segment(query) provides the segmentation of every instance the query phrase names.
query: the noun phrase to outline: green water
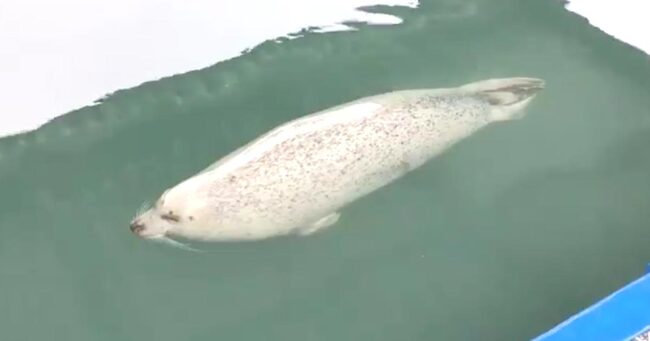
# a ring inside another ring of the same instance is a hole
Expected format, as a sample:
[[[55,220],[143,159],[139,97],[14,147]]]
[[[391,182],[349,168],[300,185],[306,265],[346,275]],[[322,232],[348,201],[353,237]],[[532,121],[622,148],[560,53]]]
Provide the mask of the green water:
[[[115,93],[99,105],[72,112],[31,133],[0,139],[0,340],[528,340],[641,274],[650,257],[650,57],[603,34],[553,0],[453,1],[423,1],[419,9],[377,7],[372,10],[402,16],[405,24],[387,27],[356,25],[359,31],[321,34],[307,33],[299,39],[264,43],[242,56],[210,67]],[[310,238],[282,238],[263,242],[208,245],[216,253],[196,254],[140,240],[131,234],[127,225],[140,204],[280,122],[363,96],[403,88],[453,86],[484,78],[518,75],[539,77],[547,80],[547,89],[534,101],[524,120],[493,126],[475,135],[412,174],[348,207],[337,226]]]

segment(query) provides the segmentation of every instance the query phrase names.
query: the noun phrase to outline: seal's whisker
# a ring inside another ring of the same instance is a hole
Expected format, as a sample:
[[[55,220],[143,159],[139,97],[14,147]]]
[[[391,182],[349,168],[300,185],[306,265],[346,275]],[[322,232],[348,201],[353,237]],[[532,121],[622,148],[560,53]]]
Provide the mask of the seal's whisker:
[[[149,201],[145,201],[139,208],[136,212],[136,217],[139,216],[148,210],[151,206]]]
[[[176,248],[182,249],[187,251],[198,252],[204,252],[201,250],[199,250],[191,247],[185,244],[168,237],[164,235],[162,235],[151,239],[155,241],[161,242],[172,246]]]
[[[189,245],[176,240],[166,235],[157,235],[159,236],[146,237],[146,239],[156,242],[169,245],[170,246],[187,251],[195,252],[200,253],[240,253],[242,250],[206,250],[195,248]]]

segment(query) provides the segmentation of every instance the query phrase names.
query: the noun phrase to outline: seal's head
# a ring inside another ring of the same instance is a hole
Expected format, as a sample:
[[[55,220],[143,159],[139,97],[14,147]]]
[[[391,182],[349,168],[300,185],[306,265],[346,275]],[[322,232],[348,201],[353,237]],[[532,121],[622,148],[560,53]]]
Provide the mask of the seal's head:
[[[169,190],[167,190],[157,201],[153,207],[141,209],[130,223],[130,229],[134,234],[147,239],[165,236],[169,232],[174,229],[175,225],[181,222],[180,212],[175,212],[173,208],[171,207],[170,202],[166,202],[165,197]]]
[[[132,232],[140,237],[148,239],[158,239],[167,237],[170,235],[184,235],[184,232],[193,228],[201,214],[200,210],[197,209],[196,201],[191,199],[194,197],[188,193],[188,186],[177,186],[167,190],[162,194],[153,207],[142,209],[130,223],[130,228]]]

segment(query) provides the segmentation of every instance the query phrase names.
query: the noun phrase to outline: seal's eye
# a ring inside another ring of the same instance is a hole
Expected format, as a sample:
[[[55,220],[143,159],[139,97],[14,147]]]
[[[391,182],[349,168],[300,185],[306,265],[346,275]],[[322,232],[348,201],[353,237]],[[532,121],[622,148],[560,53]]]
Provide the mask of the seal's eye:
[[[166,214],[162,214],[160,217],[165,220],[174,222],[178,222],[180,221],[180,217],[176,215],[175,216],[171,210],[170,212]]]

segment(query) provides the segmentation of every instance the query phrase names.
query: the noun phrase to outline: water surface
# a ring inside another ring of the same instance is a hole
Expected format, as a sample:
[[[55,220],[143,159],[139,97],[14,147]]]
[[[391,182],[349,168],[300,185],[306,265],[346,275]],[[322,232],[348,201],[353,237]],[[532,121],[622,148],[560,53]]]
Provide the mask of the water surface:
[[[7,340],[396,340],[523,340],[532,338],[641,274],[650,257],[650,112],[650,64],[646,55],[601,33],[554,1],[489,0],[445,1],[422,1],[419,9],[376,7],[371,10],[401,16],[405,24],[388,27],[357,25],[358,32],[306,33],[299,39],[266,42],[242,56],[205,69],[152,82],[115,93],[100,104],[69,113],[34,132],[0,139],[0,335]],[[349,206],[336,226],[311,238],[282,238],[259,243],[210,245],[215,253],[197,254],[139,240],[128,231],[128,222],[143,201],[155,199],[160,192],[281,122],[370,94],[408,88],[454,86],[484,78],[522,75],[545,78],[548,88],[534,101],[524,120],[491,126],[399,181]]]

